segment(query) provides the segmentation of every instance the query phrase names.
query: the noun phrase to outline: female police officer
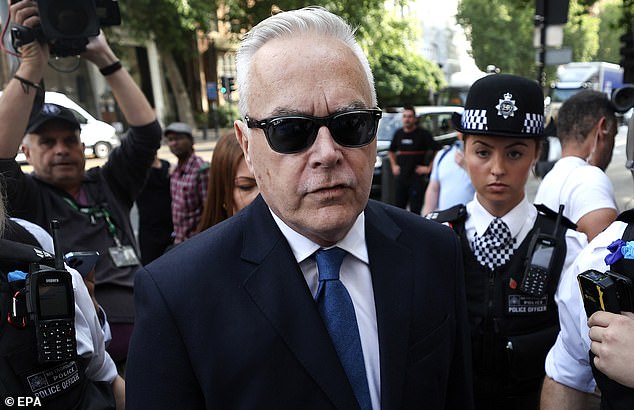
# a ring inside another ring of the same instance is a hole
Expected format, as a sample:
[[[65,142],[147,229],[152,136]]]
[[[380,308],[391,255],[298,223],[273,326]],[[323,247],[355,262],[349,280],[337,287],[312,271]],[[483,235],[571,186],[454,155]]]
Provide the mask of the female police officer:
[[[455,116],[456,129],[464,134],[466,167],[476,191],[474,198],[470,203],[429,215],[431,219],[449,223],[460,236],[463,246],[466,285],[472,341],[475,401],[477,409],[538,409],[539,393],[544,374],[544,359],[559,330],[556,300],[559,275],[586,243],[585,235],[573,231],[574,225],[553,211],[531,205],[526,198],[525,185],[531,169],[538,157],[544,122],[543,92],[535,82],[517,76],[498,74],[486,76],[474,83],[469,92],[463,114]]]

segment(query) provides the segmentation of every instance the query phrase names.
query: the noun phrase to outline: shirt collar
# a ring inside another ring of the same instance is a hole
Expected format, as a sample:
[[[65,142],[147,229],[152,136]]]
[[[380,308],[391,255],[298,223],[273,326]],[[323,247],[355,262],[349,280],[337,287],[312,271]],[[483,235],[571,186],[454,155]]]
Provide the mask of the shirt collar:
[[[344,238],[335,245],[345,250],[351,255],[367,264],[369,263],[365,237],[365,219],[364,212],[361,212],[353,225]],[[291,228],[269,208],[269,210],[280,230],[288,242],[295,257],[298,263],[300,263],[312,255],[321,247],[314,242],[300,234]]]
[[[176,166],[175,171],[183,173],[188,172],[195,168],[198,162],[200,157],[198,157],[193,151],[192,154],[183,164],[179,165]]]
[[[515,207],[501,218],[509,228],[512,237],[516,238],[522,229],[525,223],[529,220],[535,220],[530,217],[537,212],[534,206],[529,203],[525,196],[522,201]],[[480,203],[476,195],[473,200],[467,206],[467,211],[474,226],[477,235],[481,237],[485,232],[491,222],[495,217],[488,212]]]

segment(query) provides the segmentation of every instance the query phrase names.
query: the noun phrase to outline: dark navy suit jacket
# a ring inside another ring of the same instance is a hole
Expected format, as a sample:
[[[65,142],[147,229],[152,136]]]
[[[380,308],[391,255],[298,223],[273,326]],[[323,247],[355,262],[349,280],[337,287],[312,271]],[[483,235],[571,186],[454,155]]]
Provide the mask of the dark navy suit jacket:
[[[260,197],[234,217],[186,241],[136,274],[135,295],[137,318],[129,352],[126,379],[126,400],[128,409],[358,409],[355,397],[299,267],[285,238],[274,221],[264,200]],[[366,237],[378,324],[382,409],[472,409],[471,363],[461,251],[456,235],[447,227],[393,207],[370,200],[365,210]]]

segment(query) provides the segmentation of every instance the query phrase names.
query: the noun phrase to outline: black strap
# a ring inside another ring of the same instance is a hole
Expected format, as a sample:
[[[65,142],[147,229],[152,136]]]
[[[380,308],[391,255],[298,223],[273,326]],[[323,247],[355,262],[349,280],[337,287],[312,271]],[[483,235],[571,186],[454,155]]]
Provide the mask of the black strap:
[[[439,211],[435,211],[431,212],[425,216],[427,219],[434,220],[441,223],[452,223],[464,221],[467,217],[467,213],[466,206],[462,204],[459,204],[445,210]]]
[[[539,212],[552,219],[556,220],[558,216],[557,212],[549,208],[543,204],[536,204],[534,205]],[[577,230],[577,225],[571,221],[566,217],[562,215],[560,218],[561,224],[565,227],[572,230]]]

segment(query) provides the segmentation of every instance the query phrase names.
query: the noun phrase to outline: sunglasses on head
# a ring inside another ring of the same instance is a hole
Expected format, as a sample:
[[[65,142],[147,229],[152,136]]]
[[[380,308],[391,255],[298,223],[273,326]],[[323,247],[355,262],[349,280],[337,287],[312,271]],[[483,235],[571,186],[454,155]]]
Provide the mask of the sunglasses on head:
[[[311,147],[316,139],[319,130],[323,125],[328,128],[335,142],[344,147],[355,148],[367,145],[375,138],[379,121],[382,115],[382,111],[378,109],[358,109],[347,111],[339,112],[323,117],[317,117],[305,115],[288,115],[273,117],[262,120],[254,120],[245,115],[246,124],[250,128],[258,128],[263,130],[268,143],[272,150],[284,154],[299,153]]]

